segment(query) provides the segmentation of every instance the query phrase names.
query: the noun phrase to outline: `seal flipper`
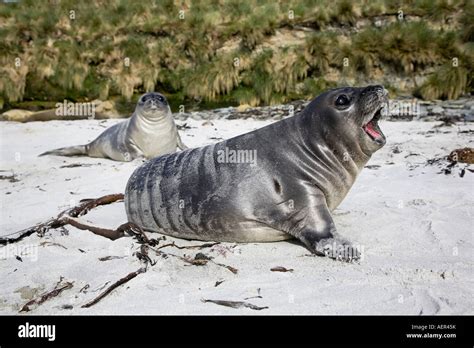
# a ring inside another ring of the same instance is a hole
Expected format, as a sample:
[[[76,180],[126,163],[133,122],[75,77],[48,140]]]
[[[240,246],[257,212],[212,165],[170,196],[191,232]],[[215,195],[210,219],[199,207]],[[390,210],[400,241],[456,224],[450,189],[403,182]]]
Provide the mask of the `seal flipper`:
[[[73,146],[60,148],[53,150],[48,151],[43,153],[37,156],[51,155],[64,156],[76,156],[87,155],[87,145],[79,145],[77,146]]]
[[[336,228],[325,200],[310,210],[309,208],[309,213],[303,219],[295,221],[294,227],[288,232],[304,243],[309,250],[316,255],[325,256],[338,260],[349,261],[360,259],[360,252],[348,242],[343,239],[335,237],[337,234]]]

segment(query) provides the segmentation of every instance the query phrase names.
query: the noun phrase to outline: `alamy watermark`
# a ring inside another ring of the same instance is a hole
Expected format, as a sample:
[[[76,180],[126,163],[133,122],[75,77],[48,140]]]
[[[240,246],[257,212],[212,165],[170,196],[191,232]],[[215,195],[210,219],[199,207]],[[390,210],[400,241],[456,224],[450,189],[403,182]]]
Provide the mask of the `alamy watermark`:
[[[237,149],[239,150],[231,149],[225,146],[225,150],[217,150],[217,162],[220,163],[237,163],[235,164],[245,163],[249,164],[253,166],[257,165],[257,150]]]
[[[408,116],[413,116],[418,117],[420,114],[420,103],[415,99],[410,100],[389,100],[388,107],[384,107],[382,110],[382,114],[385,116],[399,117]]]
[[[58,116],[83,116],[89,119],[95,119],[95,104],[87,102],[85,103],[75,103],[65,100],[61,103],[56,103],[55,107],[56,109],[55,114]]]
[[[22,245],[16,245],[8,244],[0,249],[0,259],[16,258],[20,257],[21,260],[26,259],[31,259],[31,261],[36,262],[38,259],[38,245],[28,245],[30,244]]]
[[[18,338],[45,338],[49,341],[55,341],[56,333],[56,329],[55,325],[43,325],[31,324],[27,322],[23,325],[19,325],[18,330]]]
[[[364,250],[364,246],[359,244],[355,245],[348,245],[339,243],[335,241],[331,243],[328,243],[323,246],[326,256],[337,259],[341,258],[346,260],[355,259],[362,261],[364,258],[365,251]]]

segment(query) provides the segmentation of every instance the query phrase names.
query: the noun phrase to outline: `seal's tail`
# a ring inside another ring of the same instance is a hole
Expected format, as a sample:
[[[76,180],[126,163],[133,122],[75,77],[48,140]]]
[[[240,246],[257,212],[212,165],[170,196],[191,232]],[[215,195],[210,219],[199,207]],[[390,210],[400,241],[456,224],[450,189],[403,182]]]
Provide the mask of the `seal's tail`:
[[[73,146],[60,148],[42,153],[38,156],[50,155],[67,156],[74,156],[87,155],[87,150],[86,145],[79,145],[77,146]]]

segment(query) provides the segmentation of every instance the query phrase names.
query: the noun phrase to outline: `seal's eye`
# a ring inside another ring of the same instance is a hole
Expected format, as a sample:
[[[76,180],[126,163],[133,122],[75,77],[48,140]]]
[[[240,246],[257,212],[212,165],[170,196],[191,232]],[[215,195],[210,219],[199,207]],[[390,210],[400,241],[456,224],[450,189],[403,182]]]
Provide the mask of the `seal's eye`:
[[[141,102],[144,103],[151,98],[151,95],[147,95],[149,94],[145,95],[142,97]]]
[[[163,96],[159,95],[157,98],[159,101],[163,103],[165,100]]]
[[[337,97],[335,105],[336,104],[338,106],[345,106],[349,104],[350,102],[350,101],[349,97],[343,94]]]

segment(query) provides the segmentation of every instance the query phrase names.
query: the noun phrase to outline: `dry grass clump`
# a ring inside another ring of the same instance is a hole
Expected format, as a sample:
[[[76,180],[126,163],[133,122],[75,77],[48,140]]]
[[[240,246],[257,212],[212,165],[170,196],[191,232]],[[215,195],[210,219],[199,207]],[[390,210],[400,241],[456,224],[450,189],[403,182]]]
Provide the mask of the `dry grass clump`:
[[[71,0],[41,2],[26,0],[0,6],[0,101],[2,105],[26,99],[45,99],[49,100],[106,98],[119,95],[128,100],[138,93],[154,90],[192,100],[215,101],[225,98],[253,105],[274,103],[313,96],[323,88],[348,83],[380,82],[380,73],[411,79],[433,71],[418,91],[424,98],[456,98],[463,94],[472,92],[473,28],[474,5],[472,1],[454,0],[371,1],[325,0],[292,0],[281,2],[266,0],[201,0],[129,1],[121,0],[82,2]],[[283,29],[303,33],[303,39],[277,47],[269,45],[270,38]],[[462,63],[456,70],[450,65],[455,57]],[[405,14],[403,22],[396,19],[399,10]],[[14,65],[18,57],[22,64]],[[376,19],[383,24],[375,26]]]

